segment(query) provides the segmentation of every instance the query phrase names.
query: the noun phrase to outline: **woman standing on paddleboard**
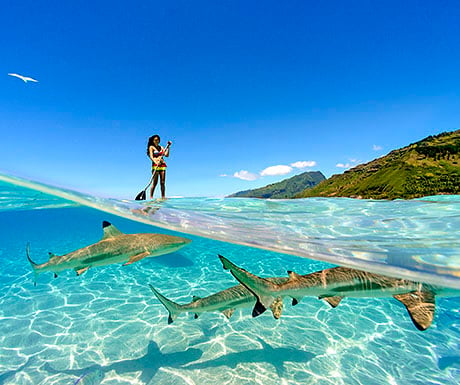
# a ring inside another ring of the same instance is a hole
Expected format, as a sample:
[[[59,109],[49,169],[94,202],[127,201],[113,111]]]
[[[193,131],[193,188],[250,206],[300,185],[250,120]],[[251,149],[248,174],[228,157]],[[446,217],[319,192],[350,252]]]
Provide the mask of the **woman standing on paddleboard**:
[[[154,191],[156,186],[158,182],[158,177],[160,177],[160,182],[161,194],[162,200],[166,198],[165,194],[166,164],[163,157],[169,157],[169,147],[173,143],[169,140],[166,149],[160,145],[160,139],[159,135],[154,135],[149,138],[147,148],[147,154],[152,162],[152,166],[153,182],[150,191],[150,199],[153,199]]]

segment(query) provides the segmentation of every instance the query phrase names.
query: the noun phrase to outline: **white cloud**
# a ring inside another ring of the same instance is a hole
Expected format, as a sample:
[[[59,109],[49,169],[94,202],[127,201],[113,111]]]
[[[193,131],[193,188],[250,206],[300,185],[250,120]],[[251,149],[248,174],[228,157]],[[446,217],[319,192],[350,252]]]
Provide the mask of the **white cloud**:
[[[218,176],[222,177],[226,177],[229,175],[225,174],[221,174]]]
[[[312,167],[316,165],[316,161],[298,161],[290,165],[277,165],[268,167],[261,171],[259,175],[250,172],[246,170],[242,170],[234,173],[232,177],[238,178],[243,180],[252,181],[257,179],[261,177],[270,176],[279,176],[288,174],[292,172],[294,168],[301,168]],[[226,174],[221,174],[222,177],[229,176]]]
[[[378,151],[382,150],[382,146],[376,145],[374,143],[373,148],[374,151]]]
[[[262,176],[271,176],[284,175],[289,173],[293,170],[292,167],[285,165],[277,165],[275,166],[271,166],[266,168],[260,172],[261,177]]]
[[[296,168],[300,168],[313,167],[317,165],[316,161],[298,161],[296,162],[291,164],[292,167]]]
[[[240,170],[242,171],[236,172],[233,175],[233,177],[244,180],[251,181],[258,179],[259,176],[250,172],[245,170]]]

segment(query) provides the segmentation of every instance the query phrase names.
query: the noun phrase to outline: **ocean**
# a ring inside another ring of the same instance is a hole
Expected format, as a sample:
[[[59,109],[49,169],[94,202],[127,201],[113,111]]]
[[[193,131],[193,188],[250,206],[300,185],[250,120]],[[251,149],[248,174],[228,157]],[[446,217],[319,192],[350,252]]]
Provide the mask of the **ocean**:
[[[338,198],[313,198],[297,200],[272,200],[209,198],[172,198],[162,202],[142,202],[102,198],[7,175],[0,176],[0,384],[14,385],[103,384],[223,384],[458,384],[460,376],[460,297],[437,297],[434,322],[426,331],[416,329],[403,305],[393,298],[345,298],[336,309],[315,297],[305,297],[295,307],[285,298],[281,319],[274,319],[269,311],[255,318],[251,317],[251,308],[237,309],[229,320],[220,312],[203,313],[196,320],[191,313],[179,315],[173,323],[168,324],[168,312],[150,290],[149,284],[177,303],[189,303],[193,296],[204,297],[237,284],[231,274],[223,269],[218,254],[222,255],[247,270],[262,277],[283,277],[290,270],[302,275],[339,265],[407,279],[460,289],[460,196],[438,196],[412,200],[379,201]],[[25,254],[29,244],[31,259],[38,263],[47,262],[49,252],[61,255],[101,240],[103,221],[108,221],[125,233],[160,233],[187,237],[193,242],[176,252],[122,266],[118,264],[92,268],[79,277],[71,269],[54,278],[51,272],[39,275],[35,287],[33,272]]]

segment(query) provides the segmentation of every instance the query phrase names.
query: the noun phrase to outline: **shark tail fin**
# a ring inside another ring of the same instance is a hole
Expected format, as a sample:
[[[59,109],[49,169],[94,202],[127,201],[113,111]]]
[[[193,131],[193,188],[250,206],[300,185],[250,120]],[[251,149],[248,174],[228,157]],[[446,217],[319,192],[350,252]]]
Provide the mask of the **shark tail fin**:
[[[235,278],[251,292],[257,297],[257,301],[252,314],[254,318],[266,311],[267,308],[270,308],[277,298],[276,291],[277,285],[266,279],[256,276],[237,266],[223,256],[219,255],[219,257],[223,265],[224,269],[229,270]],[[276,316],[276,310],[274,314]]]
[[[32,267],[34,275],[34,286],[36,286],[36,283],[38,274],[37,270],[38,264],[37,264],[31,260],[30,255],[30,243],[27,243],[26,250],[26,252],[27,258]]]
[[[182,311],[180,305],[170,300],[157,291],[152,285],[149,285],[152,291],[158,299],[165,307],[168,310],[169,314],[168,320],[168,324],[171,324],[177,317]]]

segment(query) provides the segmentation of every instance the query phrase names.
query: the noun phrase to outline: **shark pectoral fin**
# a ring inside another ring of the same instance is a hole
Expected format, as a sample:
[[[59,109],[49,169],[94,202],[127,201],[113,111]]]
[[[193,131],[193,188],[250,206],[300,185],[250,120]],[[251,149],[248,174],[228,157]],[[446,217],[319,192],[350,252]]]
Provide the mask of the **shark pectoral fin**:
[[[333,308],[337,307],[343,298],[344,297],[338,296],[335,296],[331,297],[319,297],[319,299],[323,299],[327,302],[328,302],[331,307]]]
[[[234,308],[230,308],[232,309],[227,309],[222,312],[226,317],[228,319],[230,319],[233,314],[235,310]]]
[[[198,296],[193,296],[192,298],[192,302],[194,302],[202,298]]]
[[[429,291],[418,291],[409,293],[394,295],[394,298],[403,303],[407,310],[415,326],[422,331],[427,329],[432,323],[434,317],[435,305],[435,294]]]
[[[273,303],[277,298],[274,297],[269,295],[265,295],[261,296],[257,296],[257,301],[253,309],[252,316],[256,317],[260,315],[266,311]]]
[[[77,276],[80,276],[81,275],[89,269],[89,266],[82,268],[77,268],[75,269]]]
[[[124,234],[120,231],[108,221],[103,221],[103,225],[102,223],[103,229],[103,235],[102,240],[109,238],[113,238]]]
[[[258,299],[253,309],[252,313],[252,317],[256,317],[262,314],[266,311],[266,308]]]
[[[275,319],[279,319],[281,317],[283,305],[283,302],[281,297],[277,297],[270,306],[270,308],[273,314],[273,316]]]
[[[150,255],[150,252],[146,251],[141,253],[130,257],[128,261],[122,265],[125,266],[131,264],[140,260]]]

